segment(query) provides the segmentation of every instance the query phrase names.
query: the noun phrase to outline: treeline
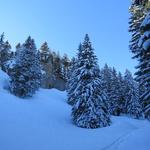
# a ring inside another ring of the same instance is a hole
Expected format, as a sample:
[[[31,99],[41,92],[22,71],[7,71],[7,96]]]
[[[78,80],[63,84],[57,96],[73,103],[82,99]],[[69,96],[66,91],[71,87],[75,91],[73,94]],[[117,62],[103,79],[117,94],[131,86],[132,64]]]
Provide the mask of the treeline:
[[[46,42],[44,42],[41,47],[40,49],[40,53],[41,59],[40,58],[41,63],[43,66],[47,64],[51,64],[50,63],[52,64],[51,69],[51,70],[55,76],[57,78],[61,78],[65,80],[67,80],[67,73],[71,62],[70,61],[69,56],[68,58],[67,54],[63,54],[65,55],[61,57],[58,51],[57,54],[55,51],[51,51],[49,47],[48,48],[48,43]],[[46,66],[45,69],[47,69]]]
[[[42,76],[41,83],[41,87],[46,88],[56,88],[60,90],[64,90],[66,89],[67,75],[68,69],[70,65],[71,62],[66,53],[62,56],[60,56],[59,52],[55,53],[57,52],[51,50],[48,45],[47,42],[44,42],[39,49],[37,49],[35,43],[34,44],[36,49],[39,56],[40,66],[42,70]],[[11,46],[8,41],[4,41],[4,32],[0,37],[0,65],[2,70],[6,72],[10,75],[12,72],[13,67],[16,62],[17,58],[20,57],[19,55],[23,48],[24,44],[17,43],[15,51],[14,51],[11,50]],[[31,41],[31,37],[28,37],[27,41],[25,43],[30,39]]]
[[[43,79],[41,85],[44,88],[56,88],[60,90],[66,90],[66,85],[68,73],[69,68],[71,64],[71,62],[67,54],[65,54],[62,56],[60,56],[59,52],[55,53],[57,52],[50,50],[50,49],[47,42],[44,42],[41,47],[40,50],[40,60],[43,72]]]

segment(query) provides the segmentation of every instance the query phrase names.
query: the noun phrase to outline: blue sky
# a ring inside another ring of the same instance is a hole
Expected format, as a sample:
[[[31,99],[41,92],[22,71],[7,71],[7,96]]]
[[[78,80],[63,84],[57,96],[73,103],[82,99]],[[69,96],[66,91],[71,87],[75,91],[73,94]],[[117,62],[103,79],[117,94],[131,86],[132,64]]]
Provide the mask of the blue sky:
[[[129,51],[128,44],[130,37],[128,30],[128,22],[129,16],[128,9],[130,4],[130,0],[111,0],[107,1],[95,0],[17,0],[9,1],[11,0],[6,0],[1,2],[0,7],[0,16],[1,20],[0,29],[0,33],[5,32],[5,36],[9,41],[12,45],[13,49],[18,42],[24,42],[28,35],[30,35],[35,39],[38,49],[44,41],[48,42],[50,48],[60,52],[60,54],[67,53],[71,57],[75,55],[77,49],[80,42],[82,42],[85,34],[88,33],[96,53],[99,59],[100,68],[106,63],[111,66],[115,66],[117,70],[123,72],[127,68],[133,72],[135,71],[134,67],[137,63],[131,59],[131,54]]]

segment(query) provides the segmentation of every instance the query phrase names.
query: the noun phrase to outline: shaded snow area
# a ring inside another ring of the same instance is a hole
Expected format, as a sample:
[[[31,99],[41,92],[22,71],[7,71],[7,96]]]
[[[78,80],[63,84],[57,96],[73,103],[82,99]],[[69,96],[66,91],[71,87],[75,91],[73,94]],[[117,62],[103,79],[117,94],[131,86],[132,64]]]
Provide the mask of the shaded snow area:
[[[66,102],[66,93],[55,90],[48,90],[40,89],[33,98],[25,99],[20,99],[12,95],[6,90],[7,86],[6,85],[7,77],[4,73],[0,71],[0,150],[134,150],[150,150],[150,123],[145,120],[137,120],[126,117],[112,117],[113,124],[109,127],[102,128],[98,129],[85,129],[79,128],[73,125],[70,118],[71,108]]]

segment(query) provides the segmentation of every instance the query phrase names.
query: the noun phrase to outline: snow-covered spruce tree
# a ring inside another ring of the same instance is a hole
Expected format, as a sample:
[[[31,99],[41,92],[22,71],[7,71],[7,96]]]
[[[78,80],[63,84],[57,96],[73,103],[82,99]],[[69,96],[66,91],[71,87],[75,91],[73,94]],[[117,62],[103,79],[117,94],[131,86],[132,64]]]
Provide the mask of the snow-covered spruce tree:
[[[119,116],[121,112],[121,109],[119,104],[120,102],[120,94],[121,94],[119,90],[121,89],[119,89],[120,87],[118,77],[118,75],[116,70],[113,66],[112,73],[111,82],[111,86],[110,101],[110,113],[113,115]]]
[[[79,44],[78,52],[77,56],[79,57],[77,59],[76,57],[73,61],[71,67],[70,65],[70,70],[69,72],[70,76],[68,77],[67,86],[67,92],[68,98],[67,103],[71,105],[74,105],[75,104],[77,99],[76,98],[76,93],[77,95],[76,90],[78,84],[81,79],[79,78],[80,74],[81,73],[77,70],[79,62],[78,64],[78,62],[80,59],[81,54],[83,50],[83,48],[82,44]]]
[[[11,58],[12,53],[11,50],[11,46],[8,41],[6,41],[3,46],[3,49],[1,49],[1,67],[3,71],[7,72],[8,68],[7,67],[7,63]]]
[[[118,74],[118,79],[119,89],[118,87],[119,94],[118,99],[119,97],[119,101],[118,104],[119,102],[120,113],[125,113],[126,112],[125,107],[125,91],[124,93],[125,89],[125,82],[123,77],[120,71]]]
[[[144,111],[146,118],[150,119],[150,11],[144,20],[141,26],[141,33],[143,33],[140,39],[139,44],[140,49],[141,47],[141,52],[139,53],[138,62],[139,60],[139,65],[137,67],[138,71],[136,73],[136,78],[137,80],[140,84],[140,86],[144,86],[145,88],[144,92],[140,95],[141,100],[142,104],[143,108],[144,106]]]
[[[76,68],[76,72],[80,73],[78,75],[79,81],[77,85],[76,90],[73,92],[76,92],[75,97],[76,101],[72,109],[72,119],[75,125],[76,125],[83,128],[96,128],[109,126],[111,122],[108,111],[106,107],[105,100],[105,95],[102,88],[100,76],[100,72],[99,67],[97,63],[97,58],[94,53],[94,51],[91,45],[91,43],[87,34],[86,33],[85,39],[82,45],[83,49],[81,54],[79,52],[80,56],[78,56],[78,68]]]
[[[2,58],[3,60],[2,55],[3,54],[1,54],[4,49],[5,42],[4,41],[4,34],[3,32],[0,36],[0,66],[2,66]]]
[[[142,107],[139,100],[140,100],[139,97],[139,88],[137,82],[135,82],[135,80],[133,78],[131,73],[129,72],[131,71],[126,70],[124,78],[125,80],[125,88],[126,86],[124,93],[125,91],[126,96],[125,94],[126,105],[125,103],[126,109],[126,113],[130,115],[132,117],[137,119],[141,119],[144,118],[144,113],[143,115]]]
[[[73,72],[75,69],[76,58],[74,57],[73,57],[70,62],[70,64],[68,70],[67,76],[66,89],[68,96],[68,100],[69,98],[69,93],[73,93],[69,90],[71,89],[72,80],[71,75],[72,77]],[[68,102],[68,104],[69,104],[69,103]]]
[[[132,0],[132,4],[129,10],[131,15],[129,22],[129,32],[131,32],[131,38],[129,47],[131,51],[134,55],[134,56],[138,55],[138,54],[140,51],[140,49],[138,45],[139,40],[141,35],[140,30],[140,26],[142,22],[145,17],[146,12],[144,10],[143,4],[142,6],[140,1],[138,1]]]
[[[2,70],[6,72],[7,72],[7,63],[11,58],[12,53],[10,49],[11,49],[11,47],[8,41],[4,42],[4,33],[2,33],[2,35],[0,37],[0,65]]]
[[[132,0],[132,4],[130,8],[131,17],[129,23],[130,24],[129,29],[129,33],[130,31],[132,33],[132,37],[130,41],[130,46],[129,46],[131,51],[133,54],[133,58],[138,60],[140,59],[141,47],[139,47],[138,42],[139,44],[139,40],[141,36],[141,33],[140,28],[141,24],[149,10],[150,10],[150,1],[148,0]],[[144,85],[142,83],[143,81],[142,80],[138,80],[139,84],[139,92],[141,96],[144,93],[145,89]]]
[[[112,91],[112,82],[111,84],[112,78],[112,68],[110,67],[106,64],[105,64],[104,68],[101,69],[101,73],[102,83],[103,90],[104,90],[107,96],[107,101],[108,99],[107,103],[109,111],[110,111],[110,106],[111,102],[110,104],[110,99]]]
[[[101,73],[102,81],[103,89],[105,89],[105,90],[108,94],[108,96],[110,92],[109,92],[111,84],[111,71],[112,71],[110,67],[106,64],[105,64],[104,68],[101,69]]]
[[[2,58],[3,60],[2,54],[1,54],[4,48],[5,43],[4,40],[4,34],[3,32],[0,36],[0,67],[2,67],[2,61],[3,63]]]
[[[125,85],[124,84],[124,80],[122,74],[119,72],[118,74],[115,68],[108,67],[107,63],[101,70],[102,82],[103,89],[105,90],[108,97],[108,106],[109,110],[112,115],[120,115],[118,114],[123,113],[125,112],[124,108],[125,102],[124,89]]]
[[[18,52],[15,59],[15,63],[10,77],[11,79],[10,84],[10,88],[11,92],[15,95],[23,98],[25,97],[32,96],[35,92],[40,87],[41,77],[41,69],[39,59],[39,54],[37,50],[33,39],[29,36],[23,45],[21,45],[21,47],[19,51],[19,54]]]

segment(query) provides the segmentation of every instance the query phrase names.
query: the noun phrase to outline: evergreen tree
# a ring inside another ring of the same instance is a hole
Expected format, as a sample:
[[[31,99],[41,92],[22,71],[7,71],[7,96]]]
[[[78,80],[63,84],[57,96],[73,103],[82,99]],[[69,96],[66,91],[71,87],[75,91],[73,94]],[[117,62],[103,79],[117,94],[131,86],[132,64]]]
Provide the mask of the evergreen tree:
[[[53,58],[53,72],[54,76],[56,79],[59,78],[63,79],[62,66],[61,58],[58,52],[57,54],[53,56],[54,60]]]
[[[46,63],[48,60],[50,53],[50,52],[47,42],[44,42],[41,47],[40,49],[41,61],[44,63]]]
[[[126,97],[125,95],[126,101],[126,113],[130,115],[130,116],[134,118],[139,119],[144,117],[142,110],[142,106],[140,104],[139,98],[139,94],[138,85],[134,80],[131,73],[127,70],[126,70],[124,79],[125,79],[126,90],[125,91]]]
[[[4,47],[4,33],[2,33],[0,37],[0,66],[2,66],[2,57],[1,52],[3,51]]]
[[[132,1],[131,12],[131,18],[130,25],[131,23],[130,29],[129,31],[133,33],[132,36],[131,44],[130,48],[131,50],[134,54],[134,58],[135,58],[139,61],[139,65],[135,68],[139,69],[135,75],[137,75],[136,80],[137,80],[139,84],[140,102],[141,102],[144,109],[145,115],[148,118],[150,118],[150,108],[149,85],[149,81],[148,77],[150,73],[148,63],[149,59],[148,61],[149,56],[148,45],[149,33],[148,35],[149,25],[148,20],[149,20],[150,2],[149,0],[134,0]],[[145,18],[146,14],[148,16]]]
[[[0,36],[0,53],[3,48],[4,44],[4,34],[3,32]]]
[[[112,91],[112,68],[110,67],[106,64],[105,64],[104,68],[101,69],[101,71],[102,85],[103,89],[107,95],[107,105],[109,106],[107,106],[110,112],[110,108],[111,102],[110,100]]]
[[[111,82],[112,72],[111,68],[106,64],[105,64],[104,68],[101,69],[101,74],[103,87],[108,94],[109,96],[110,94],[110,92],[109,91],[111,86]]]
[[[77,99],[76,98],[76,93],[77,95],[76,90],[77,86],[80,80],[79,75],[80,77],[80,72],[76,69],[80,66],[78,66],[78,62],[79,60],[81,61],[80,55],[81,56],[83,49],[83,48],[82,44],[79,44],[78,52],[77,56],[78,54],[78,58],[76,58],[74,59],[70,68],[69,74],[70,74],[69,78],[67,82],[67,92],[68,98],[67,103],[71,105],[74,105],[75,104]]]
[[[21,48],[21,44],[19,42],[16,46],[15,57],[17,54],[18,53],[19,53]]]
[[[131,14],[130,20],[129,23],[129,32],[131,32],[132,36],[131,38],[129,47],[131,51],[134,55],[134,57],[138,57],[135,55],[138,55],[140,51],[140,49],[138,45],[139,40],[141,35],[140,30],[140,26],[142,22],[145,17],[145,13],[143,5],[139,5],[142,3],[138,1],[132,1],[132,4],[129,10]]]
[[[68,54],[64,54],[64,56],[62,58],[62,70],[63,78],[66,82],[68,78],[69,67],[70,65],[70,61],[67,55]]]
[[[72,80],[71,75],[72,77],[73,72],[75,69],[76,58],[74,57],[73,57],[70,62],[69,68],[68,69],[67,78],[66,89],[67,93],[69,93],[71,86]],[[69,95],[68,96],[69,98]]]
[[[51,54],[48,46],[47,42],[44,42],[40,48],[39,53],[41,66],[42,68],[42,88],[43,86],[43,81],[47,80],[48,75],[49,75],[50,70],[50,66],[49,62],[50,64],[49,60],[51,55],[49,54]],[[45,87],[45,84],[44,85]]]
[[[37,50],[33,39],[30,38],[32,37],[28,37],[28,38],[25,42],[21,47],[15,58],[15,66],[14,64],[13,70],[10,77],[11,78],[10,85],[10,89],[13,94],[20,97],[25,97],[32,96],[35,92],[40,87],[41,75],[41,71],[39,59],[39,54]]]
[[[106,107],[105,102],[106,101],[104,92],[102,89],[99,67],[97,63],[97,58],[94,53],[91,43],[87,34],[86,33],[85,39],[82,45],[82,53],[79,52],[78,59],[78,64],[76,70],[77,74],[78,72],[78,77],[79,81],[77,85],[75,92],[74,90],[76,96],[75,97],[76,101],[72,109],[72,117],[73,121],[77,126],[85,128],[95,128],[104,127],[110,125],[111,121],[110,120],[108,111]]]
[[[117,72],[115,68],[113,68],[112,71],[111,86],[112,84],[111,88],[110,101],[110,106],[111,104],[110,109],[110,113],[113,115],[119,116],[121,112],[121,109],[119,103],[120,103],[119,99],[120,101],[119,97],[120,99],[119,82]]]
[[[133,33],[132,34],[132,37],[130,41],[130,45],[129,46],[131,51],[134,55],[133,58],[136,59],[140,59],[141,47],[139,47],[139,43],[138,45],[141,35],[141,24],[146,16],[150,9],[150,1],[148,0],[132,0],[132,4],[130,8],[131,18],[130,16],[129,26],[130,24],[129,28],[129,32]],[[142,89],[143,89],[143,87],[139,87]],[[144,91],[139,91],[142,92]]]
[[[125,82],[123,77],[120,71],[118,74],[118,86],[119,84],[118,88],[119,86],[118,90],[119,92],[118,99],[119,97],[119,101],[118,104],[119,102],[120,111],[121,113],[125,113],[126,112],[125,108],[126,110],[125,105]]]
[[[73,57],[70,62],[69,68],[68,69],[68,73],[67,75],[68,81],[75,68],[76,60],[76,59],[77,58]]]
[[[118,74],[115,68],[113,68],[109,67],[106,63],[104,67],[104,68],[101,69],[102,83],[103,88],[105,91],[108,97],[108,101],[107,103],[109,111],[112,115],[120,115],[120,113],[125,113],[125,96],[124,92],[125,86],[124,80],[122,74],[119,72]]]
[[[144,20],[141,26],[141,33],[143,33],[140,39],[139,44],[140,49],[141,47],[141,52],[139,54],[139,59],[138,57],[139,65],[137,67],[138,71],[136,73],[137,77],[136,78],[140,85],[145,87],[145,89],[142,95],[140,95],[141,101],[144,108],[144,110],[146,118],[150,119],[150,20],[150,13],[148,13],[148,14]]]
[[[3,71],[7,72],[8,68],[7,70],[7,65],[8,61],[12,58],[11,57],[12,54],[10,48],[11,50],[11,47],[8,41],[6,41],[5,43],[4,41],[3,48],[1,48],[1,52],[0,53],[1,57],[0,61],[1,59],[1,67]]]
[[[139,5],[142,6],[147,7],[148,4],[149,6],[149,0],[132,0],[133,4],[139,6]]]

